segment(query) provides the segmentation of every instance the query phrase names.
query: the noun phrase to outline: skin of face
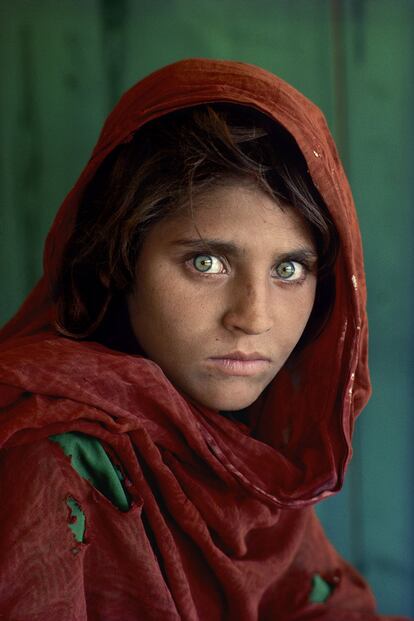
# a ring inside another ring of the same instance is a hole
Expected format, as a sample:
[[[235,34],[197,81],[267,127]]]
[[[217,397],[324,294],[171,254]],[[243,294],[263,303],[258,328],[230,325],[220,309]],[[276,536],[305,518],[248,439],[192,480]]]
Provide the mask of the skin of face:
[[[315,300],[317,254],[311,233],[303,217],[291,207],[282,206],[258,187],[241,182],[230,182],[213,187],[195,199],[192,213],[181,213],[158,222],[146,235],[138,257],[134,287],[128,298],[128,309],[133,332],[148,358],[156,362],[174,385],[194,402],[213,409],[232,411],[246,408],[255,401],[280,370],[297,343],[307,323]]]

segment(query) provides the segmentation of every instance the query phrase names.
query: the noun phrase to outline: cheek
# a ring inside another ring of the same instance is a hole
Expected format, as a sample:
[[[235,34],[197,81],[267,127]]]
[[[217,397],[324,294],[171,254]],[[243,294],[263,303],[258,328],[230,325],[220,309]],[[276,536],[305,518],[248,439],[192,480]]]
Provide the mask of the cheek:
[[[135,333],[139,341],[149,355],[154,347],[159,351],[167,346],[169,351],[177,351],[194,343],[194,335],[201,332],[211,314],[211,309],[207,309],[205,303],[205,295],[197,297],[197,291],[187,286],[176,277],[164,270],[162,279],[156,274],[147,274],[137,281],[138,285],[129,305],[131,321]]]
[[[294,346],[299,339],[305,328],[311,314],[315,299],[316,285],[316,280],[311,282],[302,289],[298,291],[296,295],[284,300],[283,308],[276,323],[287,328],[283,330],[285,343],[289,346]],[[281,318],[283,313],[283,319]]]

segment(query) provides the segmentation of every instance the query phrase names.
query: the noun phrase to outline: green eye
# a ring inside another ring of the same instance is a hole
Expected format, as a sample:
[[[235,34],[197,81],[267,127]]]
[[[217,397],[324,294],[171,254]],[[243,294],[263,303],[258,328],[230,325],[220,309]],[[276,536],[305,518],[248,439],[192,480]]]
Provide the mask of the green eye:
[[[296,272],[296,268],[295,266],[296,262],[290,261],[284,261],[277,266],[276,271],[279,277],[286,280],[288,279],[292,279],[292,277],[295,273]]]
[[[223,265],[221,261],[216,257],[209,255],[197,255],[193,260],[193,264],[196,270],[203,273],[209,272],[210,273],[221,273],[223,270]]]
[[[211,267],[213,262],[212,261],[212,257],[205,255],[200,255],[196,257],[195,256],[193,263],[194,263],[194,267],[199,271],[204,272],[208,271]]]

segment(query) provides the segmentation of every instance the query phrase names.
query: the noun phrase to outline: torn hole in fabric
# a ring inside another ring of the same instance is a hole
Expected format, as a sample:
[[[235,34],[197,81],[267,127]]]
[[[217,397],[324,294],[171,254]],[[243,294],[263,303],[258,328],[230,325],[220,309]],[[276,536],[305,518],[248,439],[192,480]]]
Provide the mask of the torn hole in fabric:
[[[80,505],[71,495],[66,498],[66,503],[68,507],[69,511],[68,524],[75,538],[76,542],[81,543],[84,541],[84,537],[86,526],[86,522],[85,515]]]
[[[331,595],[333,591],[334,587],[331,585],[318,574],[315,574],[312,578],[312,583],[311,592],[309,596],[309,603],[322,603],[326,602]]]
[[[123,512],[127,512],[131,507],[131,500],[126,488],[126,481],[121,471],[112,461],[99,440],[94,437],[78,432],[66,432],[66,433],[50,436],[50,440],[58,444],[69,459],[73,468],[79,475],[90,483],[116,507]]]

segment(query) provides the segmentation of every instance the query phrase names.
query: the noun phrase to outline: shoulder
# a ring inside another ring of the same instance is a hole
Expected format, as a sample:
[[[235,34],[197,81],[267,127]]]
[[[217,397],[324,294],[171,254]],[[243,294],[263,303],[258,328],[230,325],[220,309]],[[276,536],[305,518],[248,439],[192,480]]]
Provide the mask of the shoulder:
[[[30,540],[35,541],[34,531],[39,541],[45,531],[51,534],[59,529],[61,523],[67,524],[68,506],[66,502],[70,494],[76,496],[79,501],[83,501],[89,493],[87,483],[81,479],[73,469],[62,451],[47,438],[30,443],[5,449],[0,452],[0,476],[2,483],[2,527],[0,533],[1,538],[7,537],[10,532],[14,532],[13,541],[20,541],[22,546],[30,531]]]
[[[49,440],[45,439],[25,445],[4,449],[0,452],[0,476],[2,483],[2,500],[0,508],[0,546],[3,552],[1,560],[0,609],[11,618],[39,620],[44,618],[45,611],[54,618],[68,619],[77,617],[69,616],[68,602],[72,600],[74,604],[83,597],[79,574],[73,566],[80,563],[84,550],[69,526],[74,518],[68,500],[75,497],[80,499],[86,496],[87,490],[82,481],[71,473],[70,467]]]

